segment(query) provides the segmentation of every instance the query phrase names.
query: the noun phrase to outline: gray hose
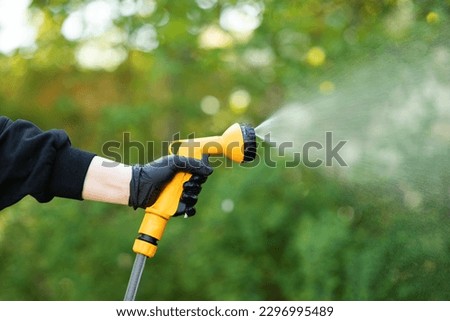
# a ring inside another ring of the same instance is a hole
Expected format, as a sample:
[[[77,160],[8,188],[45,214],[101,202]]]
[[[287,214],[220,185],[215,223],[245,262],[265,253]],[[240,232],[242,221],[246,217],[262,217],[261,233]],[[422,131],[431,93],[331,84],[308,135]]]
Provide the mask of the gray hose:
[[[125,301],[134,301],[140,281],[145,265],[146,260],[146,256],[141,254],[137,254],[134,262],[129,281],[125,295],[124,300]]]

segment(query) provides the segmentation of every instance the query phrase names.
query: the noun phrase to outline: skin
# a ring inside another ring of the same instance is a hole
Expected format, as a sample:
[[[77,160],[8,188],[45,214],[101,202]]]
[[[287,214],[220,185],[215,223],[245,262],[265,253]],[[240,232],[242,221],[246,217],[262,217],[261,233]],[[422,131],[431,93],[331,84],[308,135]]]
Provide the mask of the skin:
[[[121,163],[114,163],[110,160],[95,155],[88,169],[85,180],[82,193],[83,199],[124,205],[128,205],[128,203],[130,192],[130,183],[132,175],[132,167]]]

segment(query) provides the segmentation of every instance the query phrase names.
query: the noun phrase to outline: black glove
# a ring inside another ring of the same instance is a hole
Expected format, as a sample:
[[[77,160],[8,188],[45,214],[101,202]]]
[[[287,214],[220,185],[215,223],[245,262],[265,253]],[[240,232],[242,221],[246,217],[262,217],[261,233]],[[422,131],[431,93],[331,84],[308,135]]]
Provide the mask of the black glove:
[[[189,216],[195,215],[195,210],[194,205],[196,204],[198,196],[201,190],[201,185],[214,170],[203,160],[176,155],[171,155],[162,157],[146,165],[134,165],[132,169],[132,178],[130,184],[130,190],[129,205],[136,209],[149,207],[156,201],[159,195],[168,182],[172,180],[176,173],[181,172],[186,172],[192,174],[190,180],[184,183],[181,201],[186,205],[182,209],[183,213],[177,212],[177,216],[185,213]]]

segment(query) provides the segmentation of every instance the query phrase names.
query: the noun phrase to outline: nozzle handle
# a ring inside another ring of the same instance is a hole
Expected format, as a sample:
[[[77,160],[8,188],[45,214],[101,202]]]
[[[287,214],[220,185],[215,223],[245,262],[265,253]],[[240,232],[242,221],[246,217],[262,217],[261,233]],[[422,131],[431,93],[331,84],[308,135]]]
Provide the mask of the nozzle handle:
[[[163,190],[155,203],[150,207],[146,208],[144,217],[139,229],[138,234],[133,247],[133,251],[144,255],[148,257],[153,257],[156,252],[158,241],[161,240],[165,228],[168,221],[177,211],[183,188],[184,182],[188,181],[191,176],[189,173],[177,173],[170,183]]]
[[[168,183],[159,196],[156,202],[150,207],[146,208],[144,217],[139,229],[138,234],[133,246],[133,251],[136,253],[142,254],[148,257],[153,257],[156,252],[159,240],[161,240],[163,234],[167,223],[170,218],[177,213],[180,200],[183,190],[183,184],[191,178],[192,174],[184,172],[179,172],[174,177],[170,183]],[[186,156],[187,150],[181,149],[177,152],[182,156]],[[195,156],[196,158],[201,159],[203,158],[200,149]]]

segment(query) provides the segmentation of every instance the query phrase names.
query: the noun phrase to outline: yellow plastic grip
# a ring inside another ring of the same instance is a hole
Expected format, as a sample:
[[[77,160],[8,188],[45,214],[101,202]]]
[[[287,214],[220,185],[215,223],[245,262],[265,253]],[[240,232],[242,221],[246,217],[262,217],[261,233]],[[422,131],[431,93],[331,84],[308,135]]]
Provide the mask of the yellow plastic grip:
[[[191,176],[191,174],[185,173],[177,173],[171,182],[164,189],[155,203],[150,207],[146,208],[144,217],[139,230],[139,234],[147,235],[159,241],[161,239],[167,223],[170,218],[176,213],[179,202],[183,189],[183,183],[187,181]],[[139,239],[136,239],[133,247],[133,251],[144,255],[148,257],[152,257],[156,254],[157,245]]]
[[[170,183],[168,183],[159,196],[156,202],[150,207],[146,208],[144,217],[139,229],[139,236],[135,241],[133,247],[133,251],[144,255],[148,257],[152,257],[155,255],[157,248],[156,242],[149,242],[142,239],[142,235],[149,236],[157,241],[161,240],[163,234],[168,220],[176,213],[183,190],[183,186],[184,182],[188,181],[192,175],[184,172],[179,172],[174,177]],[[178,150],[178,155],[192,157],[192,150],[182,149]],[[196,158],[201,159],[201,149],[194,152]]]

